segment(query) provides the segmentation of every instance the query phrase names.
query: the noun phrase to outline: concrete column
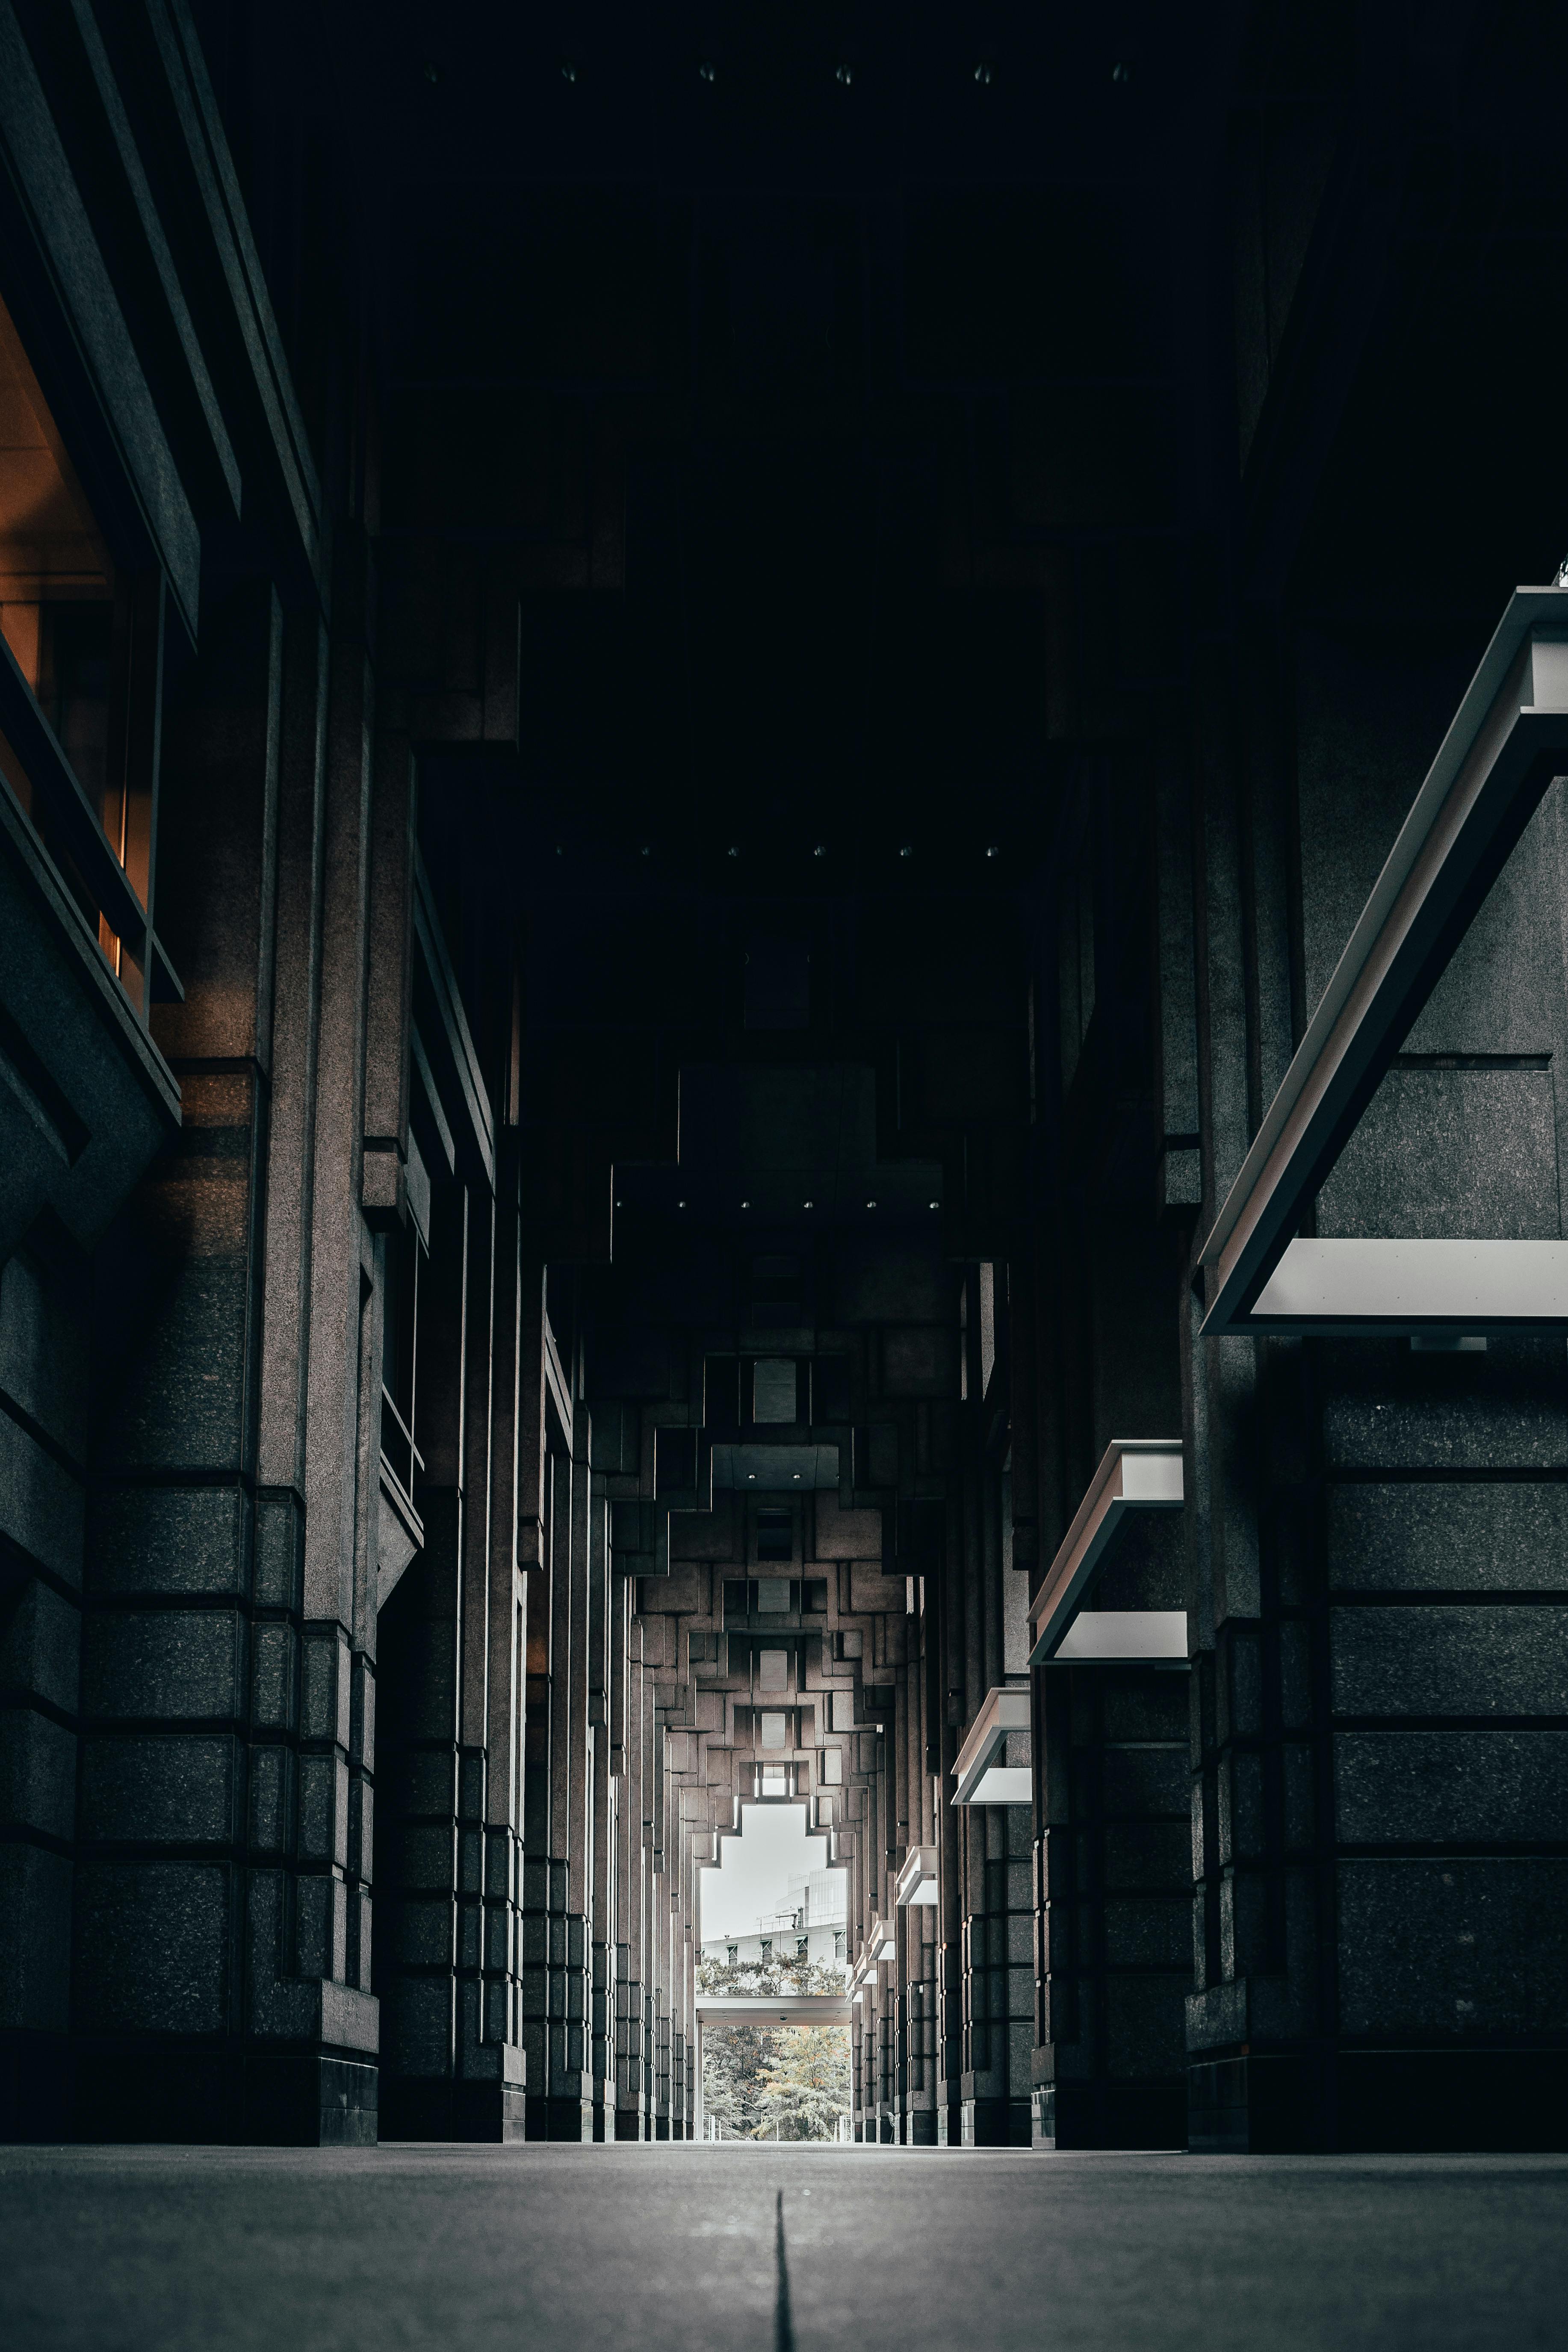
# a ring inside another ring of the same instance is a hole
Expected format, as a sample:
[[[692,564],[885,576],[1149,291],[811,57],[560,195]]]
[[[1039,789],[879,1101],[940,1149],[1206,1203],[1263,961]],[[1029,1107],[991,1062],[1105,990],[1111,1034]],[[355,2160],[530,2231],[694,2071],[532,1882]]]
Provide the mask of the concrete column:
[[[965,2147],[1030,2144],[1030,2076],[1033,2032],[1032,1822],[1027,1808],[984,1806],[965,1808],[962,1838],[965,1895],[964,2066],[961,2082],[963,2141]]]
[[[630,1635],[626,1580],[614,1574],[608,1540],[608,1506],[597,1479],[590,1506],[590,1710],[595,1740],[594,1777],[590,2049],[595,2139],[615,2138],[617,2103],[616,2036],[619,1936],[621,1801],[624,1785],[624,1716],[616,1710],[617,1687],[624,1711],[625,1669],[617,1675],[613,1661]]]
[[[470,1518],[468,1618],[472,1630],[465,1653],[464,1714],[483,1738],[481,1916],[475,1920],[480,1990],[461,2042],[459,2099],[464,2137],[508,2140],[524,2136],[525,2063],[521,2033],[521,1930],[529,1582],[519,1556],[521,1459],[525,1432],[521,1367],[523,1333],[517,1129],[508,1122],[498,1135],[498,1192],[479,1248],[470,1286],[469,1352],[475,1373],[474,1408],[466,1428],[470,1486],[488,1486],[488,1512]],[[463,1890],[472,1901],[472,1874],[466,1868]],[[477,1572],[482,1545],[484,1577]]]
[[[1186,1801],[1187,1675],[1153,1670],[1051,1667],[1043,1672],[1047,1806],[1045,1897],[1047,1955],[1046,2066],[1036,2070],[1034,2142],[1044,2147],[1180,2147],[1186,2137],[1183,2001],[1190,1970],[1191,1917],[1190,1822]]]
[[[220,594],[204,621],[203,651],[170,715],[165,769],[163,925],[186,982],[186,1003],[157,1013],[158,1036],[185,1082],[182,1140],[144,1189],[136,1229],[116,1246],[126,1308],[125,1371],[103,1439],[91,1549],[85,1699],[96,1727],[83,1766],[94,1858],[79,1885],[77,2018],[82,2063],[78,2122],[89,2136],[307,2139],[374,2137],[375,2007],[368,1993],[358,1822],[350,1822],[351,1779],[363,1783],[371,1710],[355,1701],[364,1635],[360,1398],[369,1286],[356,1190],[366,775],[349,729],[368,691],[362,622],[344,622],[323,771],[320,631],[305,624],[290,632],[286,722],[282,614],[260,583]],[[338,1444],[311,1457],[303,1323],[310,1300],[310,1349],[337,1354]],[[273,1021],[279,906],[307,976]],[[330,1529],[333,1574],[312,1577],[309,1535],[312,1492]],[[317,1072],[325,1060],[341,1084],[342,1121],[319,1117]],[[274,1227],[277,1327],[263,1331],[269,1207]],[[276,1034],[286,1050],[277,1149],[270,1135]],[[317,955],[322,898],[339,924],[332,956]],[[342,1309],[330,1332],[314,1328],[325,1297]]]
[[[636,1635],[629,1580],[616,1577],[614,1587],[627,1638],[614,1644],[611,1656],[611,1724],[620,1731],[616,1921],[616,1950],[614,2019],[615,2044],[615,2138],[631,2140],[642,2138],[642,1944],[644,1855],[639,1739],[640,1703],[637,1686],[641,1672],[631,1653]]]

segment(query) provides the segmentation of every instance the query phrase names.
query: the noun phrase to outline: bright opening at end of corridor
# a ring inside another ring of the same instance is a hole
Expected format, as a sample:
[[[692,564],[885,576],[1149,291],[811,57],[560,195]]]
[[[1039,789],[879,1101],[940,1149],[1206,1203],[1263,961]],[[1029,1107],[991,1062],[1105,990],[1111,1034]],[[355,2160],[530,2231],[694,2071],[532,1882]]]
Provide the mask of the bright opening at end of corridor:
[[[849,2137],[850,2050],[846,2009],[846,1873],[827,1866],[827,1840],[806,1835],[804,1806],[759,1804],[742,1807],[741,1834],[721,1840],[721,1862],[702,1873],[702,1938],[698,1996],[703,2137],[714,2140],[837,2140]]]

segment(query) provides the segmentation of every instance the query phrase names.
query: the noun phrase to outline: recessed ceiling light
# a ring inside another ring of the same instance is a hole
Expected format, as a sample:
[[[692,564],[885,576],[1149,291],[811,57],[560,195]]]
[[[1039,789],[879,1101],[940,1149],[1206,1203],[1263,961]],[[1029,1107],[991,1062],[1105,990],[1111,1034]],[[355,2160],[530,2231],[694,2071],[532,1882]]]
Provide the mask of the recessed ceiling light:
[[[802,1475],[800,1472],[795,1472],[793,1475],[795,1482],[800,1482]]]
[[[1131,67],[1127,61],[1118,61],[1112,68],[1112,79],[1114,83],[1122,84],[1130,83],[1131,77]]]
[[[826,844],[817,844],[814,849],[814,856],[817,859],[825,859],[828,853]]]
[[[914,853],[912,845],[907,844],[900,845],[899,852],[900,858],[907,859],[911,858]]]
[[[993,77],[993,70],[989,62],[982,61],[975,66],[973,73],[973,81],[982,86],[990,86]]]
[[[929,1204],[931,1209],[934,1211],[940,1209],[941,1204],[939,1200],[932,1200]]]
[[[731,859],[737,859],[740,855],[739,845],[731,845],[728,847],[727,854]]]
[[[716,80],[716,69],[712,61],[704,59],[698,68],[700,77],[705,83],[711,84]]]
[[[866,1206],[868,1210],[875,1210],[878,1204],[875,1199],[867,1200]]]
[[[835,79],[841,87],[849,87],[853,80],[853,67],[849,62],[843,62],[836,69]]]
[[[678,1208],[684,1211],[687,1206],[687,1202],[683,1199],[678,1201]]]
[[[747,1473],[748,1481],[754,1483],[756,1476],[756,1473]]]
[[[751,1206],[751,1202],[749,1199],[743,1199],[741,1203],[742,1210],[749,1210]]]
[[[993,844],[986,846],[985,855],[988,859],[996,859],[1001,854],[999,845]]]
[[[563,79],[569,83],[574,83],[577,78],[577,69],[574,64],[569,61],[562,63],[561,71]]]
[[[808,1211],[814,1208],[814,1202],[810,1199],[806,1199],[803,1203],[803,1208]]]

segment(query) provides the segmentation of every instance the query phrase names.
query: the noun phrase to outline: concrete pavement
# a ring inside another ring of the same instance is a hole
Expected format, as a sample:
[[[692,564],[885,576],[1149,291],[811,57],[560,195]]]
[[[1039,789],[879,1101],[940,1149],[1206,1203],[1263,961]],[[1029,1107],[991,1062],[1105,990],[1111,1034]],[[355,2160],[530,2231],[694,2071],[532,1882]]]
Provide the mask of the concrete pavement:
[[[1561,2346],[1568,2310],[1568,2158],[1248,2158],[770,2147],[404,2146],[364,2151],[15,2147],[0,2150],[0,2342],[15,2352],[531,2352],[535,2347],[784,2352],[1470,2352]],[[780,2310],[779,2219],[789,2280],[787,2315]]]

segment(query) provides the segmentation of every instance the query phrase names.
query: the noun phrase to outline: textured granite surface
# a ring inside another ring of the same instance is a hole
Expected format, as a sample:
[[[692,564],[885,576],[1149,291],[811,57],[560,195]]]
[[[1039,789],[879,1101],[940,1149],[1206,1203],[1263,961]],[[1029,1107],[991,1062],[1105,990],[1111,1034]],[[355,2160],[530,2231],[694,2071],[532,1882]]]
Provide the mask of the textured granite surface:
[[[521,2146],[489,2148],[406,2146],[358,2152],[44,2149],[0,2151],[0,2335],[13,2352],[58,2347],[175,2352],[289,2345],[291,2352],[506,2347],[769,2347],[978,2346],[1058,2352],[1447,2352],[1557,2346],[1568,2297],[1568,2158],[1237,2158],[982,2151]]]

